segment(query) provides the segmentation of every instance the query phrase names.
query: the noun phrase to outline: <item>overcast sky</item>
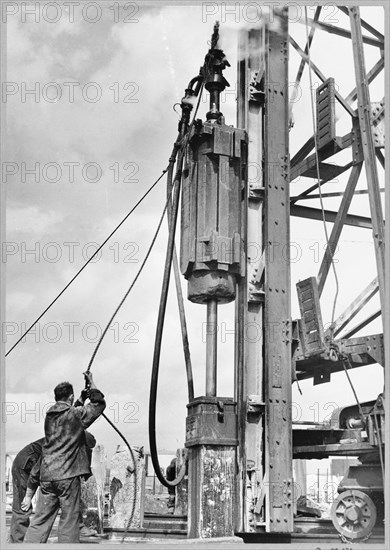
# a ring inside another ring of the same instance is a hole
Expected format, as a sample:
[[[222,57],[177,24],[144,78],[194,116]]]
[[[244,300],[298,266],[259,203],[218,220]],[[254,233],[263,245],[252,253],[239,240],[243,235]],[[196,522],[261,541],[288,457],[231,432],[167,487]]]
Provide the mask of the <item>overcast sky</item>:
[[[177,132],[178,117],[172,107],[180,100],[190,79],[197,75],[206,53],[215,20],[221,20],[221,34],[231,67],[224,73],[232,88],[223,97],[222,108],[229,124],[235,124],[236,39],[238,29],[257,17],[252,13],[229,16],[212,3],[195,6],[147,7],[129,3],[127,11],[110,2],[86,3],[88,9],[62,7],[58,12],[40,9],[36,16],[19,11],[8,14],[7,33],[8,54],[6,99],[8,136],[6,158],[7,202],[7,321],[3,338],[7,350],[54,297],[166,167]],[[53,401],[53,387],[62,380],[72,381],[77,395],[83,387],[83,373],[102,330],[136,273],[150,243],[166,200],[164,179],[108,243],[98,260],[89,266],[19,346],[8,356],[6,368],[7,450],[16,450],[42,435],[45,405]],[[93,367],[95,382],[107,396],[108,412],[132,444],[148,447],[147,414],[153,345],[167,234],[165,224],[143,273],[99,351]],[[187,397],[185,373],[176,302],[172,292],[168,305],[161,361],[157,427],[159,448],[171,450],[183,446]],[[370,230],[344,229],[337,256],[340,287],[336,315],[374,278],[376,269]],[[291,239],[300,250],[292,268],[292,318],[298,317],[295,282],[317,274],[325,241],[321,222],[291,219]],[[333,76],[343,95],[355,87],[351,41],[318,30],[312,45],[312,58],[326,76]],[[338,373],[329,384],[313,387],[311,382],[302,383],[303,397],[293,390],[293,399],[302,409],[301,419],[321,419],[335,407],[355,402],[344,375]],[[233,395],[233,306],[220,307],[218,395]],[[201,337],[207,308],[186,302],[196,395],[204,395],[204,344]],[[295,124],[289,135],[292,156],[312,133],[306,68],[299,99],[293,104]],[[360,400],[375,399],[383,385],[383,368],[375,366],[355,370],[352,375]],[[110,454],[119,440],[103,419],[91,429]],[[303,48],[305,39],[304,11],[295,9],[290,14],[290,32]],[[335,283],[331,273],[322,298],[324,323],[330,322]],[[384,23],[383,7],[361,8],[362,15],[383,33]],[[329,5],[320,19],[348,28],[348,17]],[[354,199],[352,212],[369,216],[368,203],[365,196]],[[337,136],[350,131],[349,117],[338,109]],[[380,59],[377,47],[365,46],[367,71]],[[372,84],[372,101],[380,101],[384,94],[383,76]],[[294,82],[300,58],[290,47],[290,82]],[[291,194],[297,194],[313,181],[305,178],[292,184]],[[326,191],[343,189],[348,175],[326,185]],[[380,320],[365,332],[382,332]],[[328,209],[338,209],[338,199],[325,202]],[[207,101],[201,103],[200,116],[205,117]],[[368,311],[374,311],[380,302],[375,298]],[[379,166],[380,183],[384,187],[384,173]],[[350,150],[339,161],[349,162]],[[314,8],[308,8],[309,17],[314,17]],[[364,174],[358,188],[365,188]],[[37,166],[36,176],[27,171]],[[304,205],[318,207],[316,200]]]

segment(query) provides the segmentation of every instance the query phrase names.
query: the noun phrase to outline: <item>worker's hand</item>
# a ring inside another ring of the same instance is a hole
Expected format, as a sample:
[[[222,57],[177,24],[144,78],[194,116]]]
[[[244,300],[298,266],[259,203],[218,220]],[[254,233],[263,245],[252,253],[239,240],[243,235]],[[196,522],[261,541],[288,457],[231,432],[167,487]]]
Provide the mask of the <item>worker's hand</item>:
[[[21,504],[21,509],[25,512],[26,512],[31,508],[31,504],[32,498],[26,495],[23,500]]]
[[[83,403],[85,402],[87,398],[89,398],[90,391],[87,389],[83,389],[81,392],[79,400]]]
[[[97,389],[95,383],[94,383],[92,374],[93,373],[85,371],[87,372],[83,373],[86,380],[91,389]]]

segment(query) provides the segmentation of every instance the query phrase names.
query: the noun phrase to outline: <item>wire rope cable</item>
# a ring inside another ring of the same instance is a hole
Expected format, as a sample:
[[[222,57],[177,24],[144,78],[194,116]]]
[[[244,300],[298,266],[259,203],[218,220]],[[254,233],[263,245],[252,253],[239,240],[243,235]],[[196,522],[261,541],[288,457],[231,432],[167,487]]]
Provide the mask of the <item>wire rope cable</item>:
[[[130,286],[115,310],[101,335],[92,355],[87,368],[87,372],[89,373],[97,353],[110,326],[115,317],[118,313],[133,288],[141,273],[149,257],[157,238],[164,218],[170,196],[169,195],[152,240],[143,261]],[[123,537],[121,542],[123,542],[127,533],[132,520],[134,516],[137,494],[137,465],[133,450],[127,439],[109,418],[103,412],[102,415],[105,419],[121,438],[128,448],[133,463],[134,485],[134,492],[131,511]]]
[[[71,285],[87,266],[96,256],[109,240],[130,216],[142,202],[158,183],[168,170],[168,166],[159,177],[137,202],[134,206],[118,224],[114,229],[99,246],[89,259],[83,265],[59,293],[21,336],[6,353],[5,356],[6,358],[12,351],[22,340],[37,323],[57,301]]]
[[[344,370],[351,388],[355,398],[359,411],[359,413],[363,422],[365,422],[365,418],[362,407],[358,398],[357,393],[350,377],[347,366],[346,365],[346,360],[351,368],[350,361],[348,357],[349,356],[344,357],[342,356],[341,358]]]
[[[110,319],[106,325],[98,341],[90,360],[87,368],[87,372],[89,372],[93,363],[97,353],[110,326],[116,316],[126,300],[143,270],[149,257],[154,245],[160,230],[165,214],[170,197],[169,196],[165,205],[156,230],[154,234],[153,238],[142,263],[132,282],[130,286],[119,303],[117,307],[114,311]]]
[[[323,224],[327,246],[327,252],[329,252],[330,257],[335,280],[336,289],[332,307],[331,322],[333,326],[335,315],[336,305],[339,292],[339,283],[333,255],[329,243],[329,237],[327,227],[326,225],[325,212],[323,201],[321,185],[320,170],[318,148],[318,142],[316,128],[315,114],[313,94],[312,69],[311,61],[309,37],[308,25],[307,6],[304,6],[305,14],[305,19],[306,37],[308,48],[308,57],[310,92],[311,108],[313,132],[315,149],[317,180],[319,194],[319,198],[321,207]]]

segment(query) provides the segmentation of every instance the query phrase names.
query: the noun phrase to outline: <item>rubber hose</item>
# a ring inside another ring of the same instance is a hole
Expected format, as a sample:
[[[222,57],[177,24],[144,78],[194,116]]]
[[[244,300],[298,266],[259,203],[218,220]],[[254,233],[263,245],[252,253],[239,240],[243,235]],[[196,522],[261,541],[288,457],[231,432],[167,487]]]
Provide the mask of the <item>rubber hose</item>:
[[[191,359],[189,347],[188,334],[183,299],[180,277],[176,247],[174,245],[173,256],[173,265],[177,297],[182,335],[182,340],[186,369],[187,380],[188,398],[189,402],[193,401],[194,397],[193,377]],[[167,194],[168,204],[167,208],[168,222],[168,228],[171,224],[172,214],[172,202],[169,200],[172,195],[173,181],[173,173],[175,160],[180,146],[178,140],[175,144],[169,163],[167,179]]]
[[[154,469],[157,477],[162,484],[167,487],[174,487],[182,481],[186,472],[186,462],[185,460],[176,479],[169,481],[162,475],[158,457],[156,439],[156,407],[159,367],[162,339],[166,307],[169,287],[171,266],[173,257],[175,233],[177,221],[179,202],[181,177],[184,154],[182,149],[179,154],[178,166],[173,184],[174,188],[171,214],[172,212],[166,255],[157,324],[152,369],[149,404],[149,440],[151,457]]]

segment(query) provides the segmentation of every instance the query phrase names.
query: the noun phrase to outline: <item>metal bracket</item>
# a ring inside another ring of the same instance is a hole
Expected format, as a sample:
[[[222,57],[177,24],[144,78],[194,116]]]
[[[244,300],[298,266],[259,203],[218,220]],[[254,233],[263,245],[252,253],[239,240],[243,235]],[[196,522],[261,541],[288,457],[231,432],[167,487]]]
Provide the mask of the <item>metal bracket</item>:
[[[288,318],[287,320],[283,320],[281,321],[282,325],[282,342],[286,343],[286,344],[291,342],[292,340],[292,331],[291,322]]]
[[[365,354],[373,358],[378,363],[384,367],[384,345],[383,334],[376,334],[363,337],[357,337],[348,339],[340,339],[338,342],[341,352],[350,355],[352,363],[364,363],[362,358]]]
[[[265,102],[265,94],[264,92],[260,90],[256,90],[254,86],[250,86],[249,91],[249,100],[253,102],[257,103],[261,106],[263,106]]]
[[[248,298],[248,302],[253,303],[264,303],[265,299],[265,293],[263,290],[257,289],[253,286],[255,285],[250,285],[249,295]]]
[[[352,160],[353,164],[358,164],[364,160],[362,144],[359,123],[358,119],[353,119],[353,127],[351,131],[352,147]]]
[[[248,190],[248,199],[255,201],[259,201],[264,200],[265,194],[265,188],[261,186],[257,186],[249,185]]]
[[[265,266],[265,252],[263,251],[261,257],[257,263],[252,265],[251,266],[250,273],[248,269],[249,292],[248,301],[254,303],[259,303],[264,301],[265,295],[264,290],[260,289],[260,284],[262,276],[264,272]]]
[[[289,155],[279,156],[280,160],[280,172],[281,174],[284,179],[288,179],[289,178],[290,168],[290,160]]]
[[[371,102],[371,126],[373,135],[374,145],[377,148],[383,148],[385,145],[385,113],[384,98],[381,102]]]
[[[262,88],[260,81],[258,80],[259,72],[255,72],[252,74],[252,78],[249,84],[249,101],[257,103],[261,106],[264,106],[265,102],[265,93]]]
[[[247,404],[247,414],[257,414],[259,415],[264,413],[265,411],[265,404],[263,401],[261,396],[252,394],[253,395],[248,395]]]
[[[258,262],[252,264],[250,271],[248,268],[248,277],[249,283],[253,285],[257,285],[260,283],[265,267],[265,254],[263,250],[261,257]]]
[[[283,495],[284,497],[283,502],[284,506],[288,507],[292,505],[294,497],[293,485],[293,481],[290,479],[286,479],[288,480],[283,480]]]

